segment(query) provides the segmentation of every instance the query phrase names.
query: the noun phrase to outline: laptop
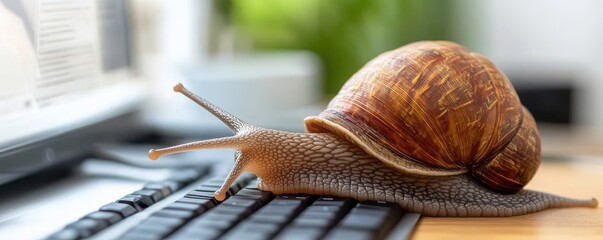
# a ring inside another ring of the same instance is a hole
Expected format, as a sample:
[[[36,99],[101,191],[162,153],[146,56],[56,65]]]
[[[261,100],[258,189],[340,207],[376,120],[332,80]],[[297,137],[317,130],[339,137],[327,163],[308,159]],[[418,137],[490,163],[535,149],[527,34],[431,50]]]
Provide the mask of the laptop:
[[[257,189],[255,176],[250,174],[241,177],[230,187],[227,200],[217,201],[212,195],[220,186],[233,159],[233,151],[205,151],[171,156],[158,162],[151,162],[146,157],[147,151],[158,146],[190,141],[185,137],[158,131],[144,120],[141,108],[149,98],[150,82],[138,76],[136,57],[133,53],[132,34],[136,24],[131,21],[132,6],[123,0],[0,0],[0,124],[0,239],[241,239],[403,239],[409,237],[419,218],[418,214],[408,213],[395,204],[384,202],[361,202],[347,198],[299,194],[295,195],[277,195]]]

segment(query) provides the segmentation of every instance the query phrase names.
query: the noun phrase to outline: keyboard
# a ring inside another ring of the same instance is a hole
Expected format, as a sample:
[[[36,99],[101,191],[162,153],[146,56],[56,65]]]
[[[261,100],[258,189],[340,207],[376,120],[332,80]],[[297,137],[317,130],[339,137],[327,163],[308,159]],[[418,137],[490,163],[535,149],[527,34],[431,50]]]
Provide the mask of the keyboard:
[[[177,175],[162,181],[148,183],[141,189],[103,206],[97,211],[88,214],[47,238],[50,239],[83,239],[97,236],[105,229],[118,224],[124,220],[144,211],[153,205],[162,202],[167,197],[182,190],[186,192],[160,209],[152,213],[117,238],[120,239],[244,239],[248,240],[263,239],[404,239],[409,237],[420,216],[415,213],[406,213],[396,203],[380,202],[360,202],[347,198],[301,194],[289,195],[275,195],[269,192],[259,190],[256,186],[256,177],[252,175],[243,175],[229,189],[226,200],[220,202],[213,198],[214,192],[220,188],[225,176],[208,177],[208,168],[182,170]]]

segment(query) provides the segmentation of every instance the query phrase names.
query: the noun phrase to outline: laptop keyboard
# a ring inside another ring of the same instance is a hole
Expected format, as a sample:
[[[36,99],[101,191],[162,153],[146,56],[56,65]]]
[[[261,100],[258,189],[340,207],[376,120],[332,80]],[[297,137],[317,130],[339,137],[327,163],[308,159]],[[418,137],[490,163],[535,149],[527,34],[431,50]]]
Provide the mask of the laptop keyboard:
[[[213,197],[214,192],[219,189],[225,177],[214,177],[204,182],[174,202],[155,212],[124,234],[119,239],[311,239],[403,239],[409,236],[420,215],[412,213],[405,213],[397,204],[384,202],[359,202],[349,198],[344,198],[301,194],[291,195],[277,195],[257,189],[255,175],[246,175],[239,178],[229,189],[226,199],[222,202],[216,201]],[[164,181],[148,183],[141,189],[103,206],[97,211],[89,214],[49,237],[49,239],[80,239],[90,237],[106,228],[142,211],[166,197],[206,175],[207,169],[186,169],[175,176]]]

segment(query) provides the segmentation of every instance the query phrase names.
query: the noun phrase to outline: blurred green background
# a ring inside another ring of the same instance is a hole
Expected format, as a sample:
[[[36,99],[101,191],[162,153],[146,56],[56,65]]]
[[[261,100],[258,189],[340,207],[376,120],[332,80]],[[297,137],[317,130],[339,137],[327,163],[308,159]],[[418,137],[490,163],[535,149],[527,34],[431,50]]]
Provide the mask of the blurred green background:
[[[451,1],[435,0],[382,0],[378,1],[356,0],[327,1],[318,0],[217,0],[214,5],[221,16],[223,22],[235,30],[238,38],[247,40],[254,50],[283,50],[288,49],[312,51],[319,56],[323,64],[323,92],[328,99],[334,96],[345,81],[368,61],[382,52],[396,48],[413,41],[446,39],[450,38],[451,30]]]

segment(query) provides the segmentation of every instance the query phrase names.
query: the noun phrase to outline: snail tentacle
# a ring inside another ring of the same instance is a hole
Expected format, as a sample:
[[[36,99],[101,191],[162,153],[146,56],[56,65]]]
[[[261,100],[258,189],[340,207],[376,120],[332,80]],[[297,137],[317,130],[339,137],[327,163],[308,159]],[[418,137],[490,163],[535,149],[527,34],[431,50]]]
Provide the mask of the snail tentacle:
[[[224,110],[216,106],[204,99],[198,96],[189,90],[184,87],[180,82],[173,87],[174,91],[182,94],[196,103],[208,111],[215,116],[224,123],[235,133],[242,131],[243,129],[250,128],[250,125],[235,116]]]
[[[233,167],[224,181],[219,189],[214,193],[214,197],[219,201],[223,201],[226,197],[226,194],[231,185],[234,183],[237,178],[247,170],[247,166],[250,162],[250,158],[246,158],[241,151],[237,151],[235,155],[235,163]]]
[[[160,156],[166,155],[185,152],[196,150],[213,149],[236,149],[240,147],[244,144],[243,138],[239,136],[235,136],[231,137],[228,137],[198,141],[169,147],[158,149],[151,149],[148,154],[148,157],[153,160],[157,160]]]

